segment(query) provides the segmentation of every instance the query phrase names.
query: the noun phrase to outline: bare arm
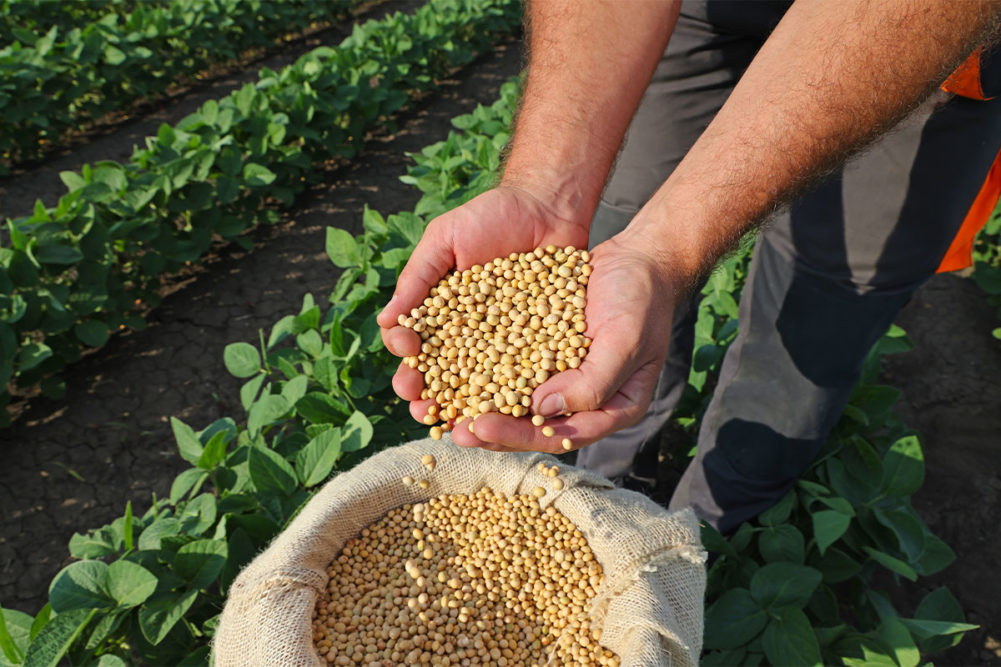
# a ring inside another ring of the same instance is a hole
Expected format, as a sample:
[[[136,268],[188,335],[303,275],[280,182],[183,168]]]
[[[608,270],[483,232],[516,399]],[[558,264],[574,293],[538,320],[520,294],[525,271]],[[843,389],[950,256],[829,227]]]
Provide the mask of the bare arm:
[[[753,225],[829,169],[896,123],[931,91],[994,29],[1001,5],[987,0],[934,1],[930,0],[800,0],[792,6],[749,67],[721,111],[676,170],[635,219],[626,236],[634,236],[637,247],[657,247],[658,262],[686,282],[697,279]]]
[[[527,11],[529,75],[502,184],[529,190],[553,201],[558,212],[587,226],[627,127],[677,21],[680,1],[676,0],[530,0]]]

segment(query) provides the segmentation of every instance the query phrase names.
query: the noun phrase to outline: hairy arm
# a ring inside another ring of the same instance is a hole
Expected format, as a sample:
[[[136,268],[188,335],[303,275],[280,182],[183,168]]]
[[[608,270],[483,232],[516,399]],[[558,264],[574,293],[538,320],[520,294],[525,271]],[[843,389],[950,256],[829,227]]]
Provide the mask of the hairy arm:
[[[948,73],[995,29],[1001,4],[987,0],[933,1],[925,0],[800,0],[792,6],[749,67],[723,108],[669,179],[643,209],[626,232],[637,248],[655,248],[659,264],[690,286],[752,226],[819,177],[899,121],[947,77]]]
[[[587,226],[630,120],[667,43],[678,16],[679,0],[530,0],[526,14],[529,56],[528,79],[501,185],[522,188],[554,204],[556,213]]]

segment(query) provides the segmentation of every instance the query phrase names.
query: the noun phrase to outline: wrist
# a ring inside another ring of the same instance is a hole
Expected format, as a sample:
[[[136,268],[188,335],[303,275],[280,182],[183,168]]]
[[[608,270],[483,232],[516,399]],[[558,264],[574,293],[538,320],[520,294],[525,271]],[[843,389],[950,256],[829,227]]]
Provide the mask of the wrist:
[[[550,217],[588,232],[592,216],[600,195],[600,188],[596,190],[574,171],[564,172],[548,167],[514,168],[506,166],[498,187],[517,191],[527,196]]]
[[[655,267],[665,286],[679,297],[700,287],[708,271],[712,268],[715,257],[707,257],[710,253],[704,248],[701,240],[691,227],[666,216],[654,217],[644,210],[637,214],[628,227],[615,237],[616,241],[631,252],[645,257]]]

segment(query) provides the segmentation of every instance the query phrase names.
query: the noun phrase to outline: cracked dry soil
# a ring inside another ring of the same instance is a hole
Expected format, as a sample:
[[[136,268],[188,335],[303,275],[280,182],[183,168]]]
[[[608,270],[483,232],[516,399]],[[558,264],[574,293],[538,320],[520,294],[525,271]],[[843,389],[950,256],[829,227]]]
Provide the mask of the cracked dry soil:
[[[121,515],[128,499],[137,513],[149,507],[151,494],[166,495],[173,477],[186,466],[177,455],[168,420],[173,415],[198,428],[222,416],[242,416],[238,395],[240,381],[228,375],[222,363],[222,350],[229,342],[252,341],[282,315],[296,312],[306,292],[322,301],[338,275],[324,253],[324,228],[331,225],[359,233],[364,204],[386,213],[413,208],[419,193],[397,181],[410,161],[404,156],[446,136],[451,118],[495,99],[499,86],[521,68],[520,44],[506,44],[470,65],[398,119],[398,133],[373,137],[362,156],[329,172],[324,184],[309,191],[277,226],[254,231],[255,249],[224,248],[188,276],[174,280],[162,305],[151,314],[148,329],[114,337],[107,345],[67,370],[67,397],[61,401],[31,400],[12,428],[0,432],[0,526],[0,601],[7,607],[34,613],[44,604],[49,581],[69,560],[66,544],[73,532],[99,526]],[[958,560],[940,575],[887,591],[907,609],[936,586],[947,584],[967,611],[969,621],[982,625],[958,646],[934,658],[939,665],[1001,665],[1001,577],[997,577],[1001,537],[996,528],[1001,515],[1001,348],[989,333],[996,324],[994,311],[971,281],[950,275],[936,277],[919,292],[898,319],[916,344],[916,350],[887,360],[884,380],[905,392],[897,410],[923,436],[927,468],[926,483],[913,502],[932,530],[951,544]],[[192,107],[191,98],[183,97],[176,104],[59,156],[17,179],[0,183],[6,216],[26,213],[37,196],[52,204],[62,191],[57,172],[99,159],[125,159],[134,144],[164,120],[175,122]],[[223,95],[237,77],[224,77],[198,94],[198,101]]]

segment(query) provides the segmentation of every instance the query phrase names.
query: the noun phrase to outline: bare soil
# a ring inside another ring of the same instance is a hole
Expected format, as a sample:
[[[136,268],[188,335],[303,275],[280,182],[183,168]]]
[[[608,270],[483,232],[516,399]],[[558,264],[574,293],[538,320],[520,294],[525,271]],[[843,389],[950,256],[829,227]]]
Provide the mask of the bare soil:
[[[172,478],[185,466],[177,455],[168,420],[173,415],[198,428],[222,416],[240,417],[239,381],[229,376],[222,365],[222,349],[230,342],[256,340],[258,331],[297,309],[304,293],[323,299],[338,275],[324,253],[324,228],[331,225],[359,233],[363,204],[387,213],[412,208],[419,193],[397,181],[409,162],[404,154],[446,137],[450,118],[496,98],[498,87],[521,67],[520,45],[508,43],[471,65],[401,118],[397,134],[374,137],[361,157],[327,175],[325,183],[311,190],[278,226],[255,231],[253,251],[228,248],[217,253],[199,270],[170,286],[172,292],[152,315],[148,329],[119,336],[68,370],[65,400],[33,399],[12,428],[0,432],[0,527],[0,600],[5,606],[34,613],[44,604],[49,581],[69,560],[66,543],[74,531],[99,526],[121,515],[128,499],[137,513],[147,509],[152,494],[167,495]],[[1001,515],[1001,344],[989,336],[997,324],[994,310],[969,279],[949,275],[936,277],[917,294],[898,319],[916,344],[916,349],[886,361],[885,381],[904,390],[899,414],[923,434],[927,467],[926,483],[913,502],[930,527],[956,550],[957,562],[939,575],[891,592],[902,605],[913,604],[927,591],[946,584],[965,607],[970,621],[982,625],[957,647],[933,659],[939,665],[1001,665],[1001,533],[996,529]],[[57,172],[100,159],[125,160],[142,137],[154,132],[160,122],[175,122],[206,99],[220,97],[253,74],[227,76],[156,112],[56,157],[23,175],[0,183],[3,216],[29,213],[35,197],[52,206],[62,189]]]

